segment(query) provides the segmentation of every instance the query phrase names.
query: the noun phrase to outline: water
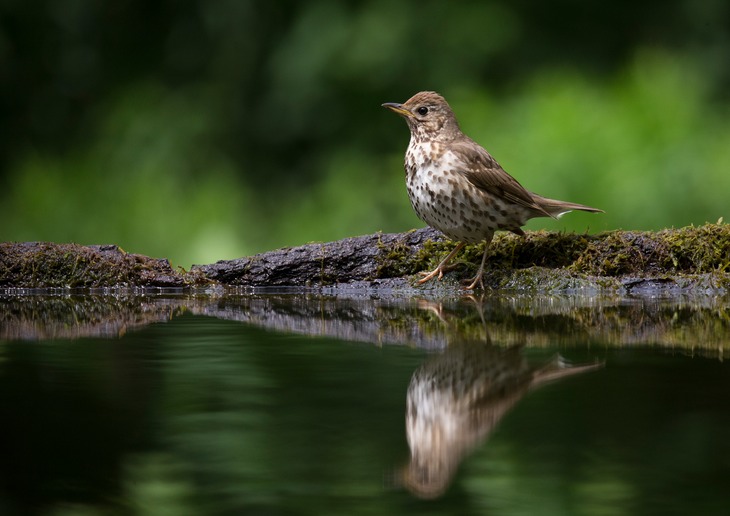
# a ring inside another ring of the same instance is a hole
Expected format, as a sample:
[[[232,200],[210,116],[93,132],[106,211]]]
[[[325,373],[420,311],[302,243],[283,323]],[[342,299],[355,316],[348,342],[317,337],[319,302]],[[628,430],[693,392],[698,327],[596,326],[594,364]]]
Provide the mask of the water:
[[[730,368],[722,356],[730,338],[730,299],[721,297],[671,298],[526,297],[493,294],[482,298],[427,299],[275,293],[220,296],[147,295],[0,295],[0,514],[152,514],[727,514],[730,510]]]

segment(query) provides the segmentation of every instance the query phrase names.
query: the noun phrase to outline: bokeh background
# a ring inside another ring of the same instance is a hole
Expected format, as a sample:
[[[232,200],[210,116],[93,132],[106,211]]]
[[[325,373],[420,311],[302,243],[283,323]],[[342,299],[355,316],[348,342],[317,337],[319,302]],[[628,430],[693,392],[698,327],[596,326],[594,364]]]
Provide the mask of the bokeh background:
[[[613,229],[652,229],[702,223],[730,215],[730,6],[726,0],[557,0],[550,2],[511,0],[444,2],[429,1],[135,0],[1,0],[0,17],[0,239],[118,244],[128,251],[166,258],[183,267],[293,245],[381,231],[392,232],[423,226],[410,209],[403,181],[402,161],[409,134],[403,121],[379,106],[384,101],[403,101],[421,89],[439,90],[450,101],[465,131],[484,146],[525,186],[544,195],[601,207],[606,215],[571,214],[558,221],[538,219],[527,227],[592,232]]]

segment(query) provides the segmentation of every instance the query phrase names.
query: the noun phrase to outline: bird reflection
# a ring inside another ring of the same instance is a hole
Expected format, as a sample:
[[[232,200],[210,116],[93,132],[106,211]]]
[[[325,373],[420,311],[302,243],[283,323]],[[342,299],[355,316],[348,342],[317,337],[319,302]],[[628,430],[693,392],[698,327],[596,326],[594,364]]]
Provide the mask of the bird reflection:
[[[558,357],[550,362],[537,367],[529,365],[522,353],[521,347],[501,348],[490,343],[488,337],[480,342],[454,336],[444,352],[429,359],[414,372],[407,391],[406,429],[411,461],[399,472],[400,483],[415,495],[424,498],[436,498],[445,492],[462,460],[476,447],[485,440],[509,410],[529,391],[547,382],[600,368],[602,364],[571,366]],[[427,306],[433,311],[446,323],[443,312],[439,306]]]

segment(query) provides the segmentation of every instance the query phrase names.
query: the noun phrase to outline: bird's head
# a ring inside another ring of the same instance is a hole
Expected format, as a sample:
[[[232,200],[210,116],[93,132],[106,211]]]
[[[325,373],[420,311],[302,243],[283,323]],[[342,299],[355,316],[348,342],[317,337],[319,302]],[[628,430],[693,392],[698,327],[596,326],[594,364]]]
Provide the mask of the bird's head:
[[[442,96],[434,92],[427,91],[417,93],[403,104],[397,103],[385,103],[381,105],[404,117],[410,129],[412,136],[429,140],[449,141],[457,137],[461,134],[457,121],[449,105]]]

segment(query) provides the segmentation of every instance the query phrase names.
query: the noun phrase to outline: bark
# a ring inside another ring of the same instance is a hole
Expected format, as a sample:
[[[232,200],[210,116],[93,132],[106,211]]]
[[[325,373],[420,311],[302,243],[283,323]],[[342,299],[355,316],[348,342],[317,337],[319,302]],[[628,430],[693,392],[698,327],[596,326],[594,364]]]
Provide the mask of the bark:
[[[425,228],[405,233],[387,234],[376,234],[348,238],[338,241],[326,243],[315,243],[272,251],[250,257],[218,262],[214,264],[193,267],[192,272],[200,273],[207,278],[227,285],[281,287],[306,287],[345,284],[361,281],[371,281],[377,284],[378,280],[389,279],[415,273],[415,266],[399,259],[404,256],[412,256],[423,250],[426,242],[440,242],[444,240],[440,233],[430,228]]]

